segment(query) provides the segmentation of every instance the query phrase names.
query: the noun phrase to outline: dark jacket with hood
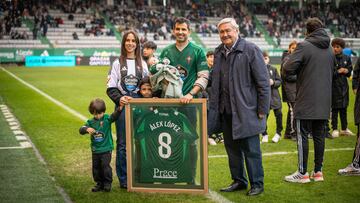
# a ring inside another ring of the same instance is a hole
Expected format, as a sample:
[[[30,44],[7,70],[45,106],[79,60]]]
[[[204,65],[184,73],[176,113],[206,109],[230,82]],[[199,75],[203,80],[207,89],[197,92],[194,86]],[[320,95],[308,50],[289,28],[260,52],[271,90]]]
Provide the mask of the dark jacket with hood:
[[[352,68],[351,58],[348,56],[341,53],[335,56],[336,59],[335,70],[333,77],[332,88],[332,108],[345,108],[348,106],[349,102],[349,89],[348,82],[347,78],[351,76]],[[348,72],[347,74],[341,74],[336,71],[340,68],[345,68],[349,71]]]
[[[278,72],[276,68],[268,64],[267,66],[270,79],[271,79],[275,82],[273,83],[275,84],[271,85],[271,96],[270,105],[270,109],[281,109],[282,107],[281,99],[279,91],[279,87],[281,86],[282,82],[282,81]]]
[[[297,77],[296,75],[292,75],[285,77],[285,74],[283,68],[284,63],[289,59],[290,55],[287,51],[286,53],[283,54],[281,66],[280,71],[281,71],[282,87],[282,98],[283,102],[288,102],[293,103],[295,102],[296,94],[296,81]]]
[[[220,118],[219,112],[220,96],[220,77],[221,79],[220,72],[222,66],[225,62],[225,58],[228,57],[229,63],[229,89],[232,119],[232,135],[235,140],[253,136],[261,133],[265,130],[266,124],[266,118],[259,119],[257,114],[261,113],[265,115],[269,112],[270,102],[270,93],[269,76],[261,50],[254,44],[239,37],[238,40],[230,53],[226,56],[224,44],[220,44],[215,50],[214,55],[214,65],[212,75],[212,85],[210,97],[209,112],[209,125],[212,126],[211,123],[218,123],[214,121]]]
[[[332,79],[334,71],[335,58],[330,43],[330,39],[326,32],[323,28],[319,28],[307,36],[304,41],[298,44],[294,52],[290,55],[288,60],[283,65],[285,77],[296,75],[297,79],[296,88],[297,86],[296,99],[294,109],[295,119],[310,120],[320,119],[324,120],[329,119],[331,106],[332,83]]]

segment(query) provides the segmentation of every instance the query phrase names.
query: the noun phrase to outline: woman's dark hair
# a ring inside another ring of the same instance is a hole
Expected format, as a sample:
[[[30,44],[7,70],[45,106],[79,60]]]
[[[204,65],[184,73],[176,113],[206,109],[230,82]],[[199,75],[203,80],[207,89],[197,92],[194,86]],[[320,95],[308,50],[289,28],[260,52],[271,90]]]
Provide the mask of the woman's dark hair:
[[[125,48],[125,43],[127,38],[129,34],[133,34],[133,35],[135,39],[136,44],[135,55],[135,64],[141,68],[141,73],[142,71],[142,59],[141,54],[140,41],[138,36],[136,32],[132,30],[129,30],[125,32],[122,38],[121,47],[120,59],[120,63],[121,65],[126,64],[127,54],[127,52]]]

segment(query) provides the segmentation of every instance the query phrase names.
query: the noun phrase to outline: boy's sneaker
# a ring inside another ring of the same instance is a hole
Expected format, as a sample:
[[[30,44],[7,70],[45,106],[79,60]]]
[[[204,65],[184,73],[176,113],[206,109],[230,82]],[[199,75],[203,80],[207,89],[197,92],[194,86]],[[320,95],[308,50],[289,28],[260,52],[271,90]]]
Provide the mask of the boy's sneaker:
[[[339,131],[337,130],[333,130],[332,135],[333,138],[339,137]]]
[[[281,139],[281,137],[277,132],[272,139],[272,142],[276,143],[280,141],[279,140]]]
[[[339,169],[338,171],[339,175],[352,176],[360,176],[360,168],[356,168],[351,162],[351,164],[347,166],[347,167],[343,169]]]
[[[101,185],[97,185],[95,186],[90,190],[93,192],[98,192],[103,190],[103,186]]]
[[[287,176],[285,176],[284,180],[288,182],[299,183],[309,183],[310,181],[310,180],[308,172],[307,171],[304,175],[297,171],[291,175]]]
[[[106,192],[110,192],[111,190],[111,186],[109,183],[108,185],[104,185],[103,191],[104,190]]]
[[[211,145],[217,145],[217,144],[213,138],[208,138],[208,143]]]
[[[221,133],[220,133],[216,134],[215,142],[216,141],[218,143],[223,143],[224,141],[224,140]]]
[[[264,143],[268,143],[268,135],[263,135],[262,138],[261,142]]]
[[[341,130],[340,134],[344,136],[352,136],[355,134],[352,132],[347,128],[346,130]]]
[[[316,172],[316,174],[313,170],[310,177],[310,178],[316,182],[324,181],[323,174],[321,171]]]

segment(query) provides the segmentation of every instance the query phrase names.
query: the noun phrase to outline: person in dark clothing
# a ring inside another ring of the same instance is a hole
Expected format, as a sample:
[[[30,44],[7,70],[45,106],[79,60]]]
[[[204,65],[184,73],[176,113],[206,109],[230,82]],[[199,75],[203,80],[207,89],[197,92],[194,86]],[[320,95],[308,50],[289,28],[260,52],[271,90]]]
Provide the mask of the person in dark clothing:
[[[208,123],[209,127],[208,128],[208,143],[211,145],[217,145],[217,143],[224,143],[221,130],[219,126],[219,123]],[[205,98],[209,99],[210,96],[209,95],[211,91],[211,76],[213,68],[214,60],[214,53],[213,51],[209,51],[206,53],[206,57],[209,70],[209,77],[208,84],[206,88],[206,89],[201,92],[201,98]],[[211,116],[208,111],[208,117]]]
[[[101,191],[110,192],[111,188],[112,180],[112,169],[110,164],[111,160],[111,155],[113,148],[113,141],[112,136],[111,123],[118,119],[122,110],[123,106],[121,104],[111,115],[105,114],[106,108],[105,103],[102,99],[98,98],[91,101],[89,107],[89,111],[94,117],[90,119],[78,130],[81,135],[87,134],[87,133],[91,135],[92,164],[92,170],[93,178],[96,183],[96,186],[92,188],[92,192],[97,192]]]
[[[332,133],[332,137],[338,137],[340,133],[342,135],[354,135],[347,127],[347,108],[349,104],[349,89],[348,82],[347,78],[351,76],[352,68],[351,58],[348,56],[342,53],[342,51],[345,46],[345,41],[340,38],[336,38],[332,40],[331,45],[332,45],[336,60],[335,66],[336,70],[334,73],[332,85],[332,123],[331,121],[333,131]],[[338,114],[340,114],[341,126],[341,130],[339,134],[338,128]]]
[[[297,45],[297,41],[294,40],[289,44],[288,51],[283,53],[281,68],[280,68],[281,73],[282,85],[282,98],[283,102],[286,102],[288,106],[288,110],[286,123],[286,127],[284,137],[284,139],[289,139],[296,140],[296,126],[294,116],[294,106],[296,95],[296,75],[291,76],[287,78],[286,79],[283,73],[283,64],[288,60],[291,53],[295,50]]]
[[[270,60],[269,56],[267,52],[263,52],[263,56],[267,67],[270,78],[269,81],[271,88],[271,92],[270,107],[274,112],[274,113],[276,120],[276,132],[272,140],[275,143],[279,142],[279,141],[281,137],[281,132],[283,128],[282,123],[282,113],[281,109],[282,107],[280,95],[278,88],[280,87],[282,82],[280,76],[277,71],[275,67],[274,67],[269,64]],[[267,126],[265,130],[262,134],[262,143],[264,143],[268,142],[268,139]],[[267,119],[269,115],[270,114],[267,114]]]
[[[322,170],[325,145],[325,125],[330,116],[331,100],[331,87],[335,61],[335,57],[330,45],[330,38],[323,27],[323,23],[317,18],[309,18],[306,22],[306,37],[304,41],[298,44],[294,52],[290,55],[288,60],[283,65],[284,76],[289,77],[295,75],[297,76],[296,85],[297,90],[294,110],[297,128],[298,165],[298,171],[289,176],[285,176],[285,181],[299,183],[307,183],[311,181],[307,170],[307,164],[309,149],[308,138],[309,132],[312,136],[314,141],[315,161],[315,167],[310,178],[316,181],[324,181]]]
[[[359,176],[360,174],[360,94],[358,90],[358,89],[360,82],[360,59],[358,59],[353,72],[352,86],[353,90],[356,95],[354,109],[354,121],[357,127],[357,140],[356,142],[352,160],[352,162],[345,168],[337,170],[340,175],[354,175]]]
[[[245,40],[239,36],[239,27],[234,18],[224,18],[218,24],[219,35],[222,42],[215,50],[214,55],[215,56],[212,77],[209,110],[212,115],[209,122],[214,122],[213,120],[219,119],[223,131],[225,148],[228,156],[229,167],[233,181],[229,186],[220,190],[223,192],[231,192],[247,189],[248,184],[247,173],[250,181],[251,188],[246,194],[250,196],[261,194],[264,190],[264,173],[262,163],[259,134],[265,130],[266,126],[266,115],[268,114],[270,105],[270,89],[268,72],[260,49],[254,44]]]

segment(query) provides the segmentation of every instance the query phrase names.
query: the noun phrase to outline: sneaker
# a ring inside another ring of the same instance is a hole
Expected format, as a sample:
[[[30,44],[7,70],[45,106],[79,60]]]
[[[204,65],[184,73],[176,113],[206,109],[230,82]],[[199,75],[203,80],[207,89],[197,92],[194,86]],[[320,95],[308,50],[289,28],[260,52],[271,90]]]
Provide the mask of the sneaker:
[[[328,131],[325,136],[325,138],[331,139],[335,139],[334,138]]]
[[[352,176],[360,176],[360,168],[353,167],[355,166],[351,163],[351,164],[347,166],[347,167],[343,169],[339,169],[338,171],[339,175]]]
[[[339,131],[337,130],[333,130],[332,135],[333,138],[338,137],[339,137]]]
[[[281,137],[277,132],[272,139],[272,142],[276,143],[280,141],[279,140],[281,139]]]
[[[310,177],[310,178],[316,182],[324,181],[323,174],[321,171],[319,171],[315,173],[314,172],[313,170]]]
[[[101,185],[97,185],[95,186],[90,190],[93,192],[98,192],[103,190],[103,186]]]
[[[224,140],[221,133],[217,134],[216,135],[215,141],[218,143],[223,143],[224,141]]]
[[[102,189],[106,192],[110,192],[111,190],[111,184],[107,184],[103,186],[105,187]]]
[[[264,143],[268,143],[268,135],[263,135],[262,138],[261,142]]]
[[[347,136],[352,136],[355,134],[352,132],[347,128],[346,130],[342,130],[340,131],[340,135]]]
[[[307,171],[303,176],[300,172],[297,171],[291,175],[287,176],[285,176],[284,180],[288,182],[299,183],[309,183],[310,181],[309,175]]]
[[[208,138],[208,141],[209,145],[217,145],[217,144],[213,138]]]

